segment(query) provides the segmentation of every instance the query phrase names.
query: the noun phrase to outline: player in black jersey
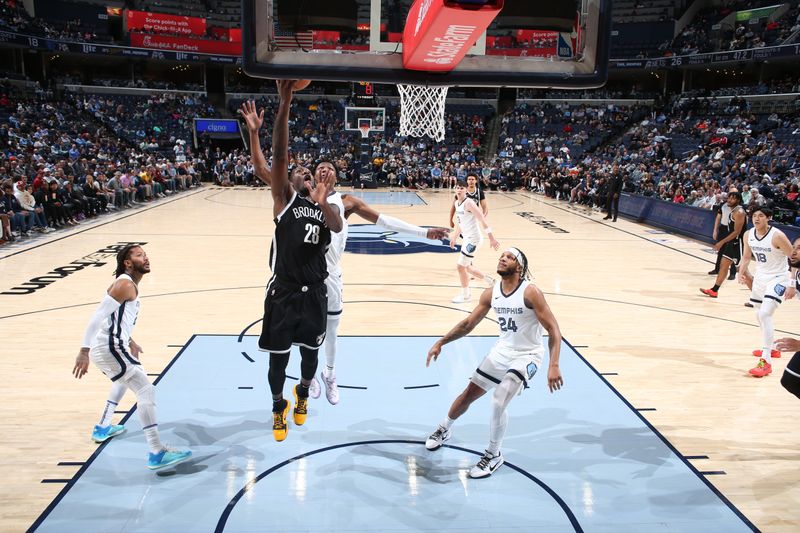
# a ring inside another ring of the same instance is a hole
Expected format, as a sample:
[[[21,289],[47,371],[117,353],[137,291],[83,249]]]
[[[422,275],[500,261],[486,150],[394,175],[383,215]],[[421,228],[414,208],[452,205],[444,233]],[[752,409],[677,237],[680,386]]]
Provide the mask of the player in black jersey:
[[[742,201],[741,193],[734,190],[728,193],[726,202],[731,211],[726,235],[714,245],[714,251],[722,251],[722,258],[714,286],[709,289],[699,289],[703,293],[710,297],[716,298],[720,287],[728,274],[729,268],[735,268],[739,263],[742,257],[743,245],[743,236],[747,229],[747,216],[745,210],[741,205]]]
[[[800,340],[792,338],[786,337],[777,340],[775,344],[776,349],[782,352],[795,352],[792,358],[787,365],[781,379],[781,385],[789,392],[800,398]],[[794,240],[792,254],[789,260],[792,274],[795,280],[796,289],[800,294],[800,238]]]
[[[260,145],[258,130],[263,120],[263,112],[244,114],[250,132],[251,150],[256,175],[270,185],[276,226],[270,253],[270,265],[273,275],[267,286],[259,349],[270,352],[269,381],[273,399],[273,435],[278,442],[286,439],[289,402],[282,397],[291,345],[299,346],[301,357],[301,381],[294,389],[295,403],[293,418],[296,425],[303,425],[307,414],[308,388],[317,370],[318,350],[325,338],[327,315],[327,294],[324,281],[328,274],[325,255],[331,239],[331,231],[339,233],[344,225],[338,209],[326,201],[336,181],[335,169],[330,164],[318,166],[313,177],[307,168],[298,166],[288,173],[288,121],[294,80],[278,80],[280,99],[273,130],[273,169],[268,169]]]

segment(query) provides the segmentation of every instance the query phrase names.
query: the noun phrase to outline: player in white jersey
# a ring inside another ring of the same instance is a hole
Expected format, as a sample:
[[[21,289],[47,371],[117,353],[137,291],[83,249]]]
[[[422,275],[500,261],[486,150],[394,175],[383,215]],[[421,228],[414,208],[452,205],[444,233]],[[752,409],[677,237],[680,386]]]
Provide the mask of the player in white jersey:
[[[476,251],[483,241],[481,227],[486,232],[489,238],[491,247],[495,250],[499,249],[500,244],[495,238],[491,229],[488,224],[482,211],[473,200],[466,197],[466,182],[458,180],[455,191],[456,199],[454,203],[455,211],[455,224],[450,236],[450,246],[454,249],[457,238],[461,234],[462,242],[457,267],[461,289],[459,295],[452,299],[452,303],[463,303],[470,300],[469,279],[470,275],[483,280],[492,285],[493,279],[473,266],[473,261]]]
[[[493,388],[489,444],[484,455],[468,474],[473,478],[489,477],[504,461],[500,449],[506,430],[508,420],[507,407],[513,397],[519,393],[541,366],[543,357],[542,328],[547,329],[549,352],[548,385],[551,392],[560,389],[563,383],[559,367],[561,336],[559,327],[541,291],[526,279],[528,266],[526,256],[515,247],[502,252],[496,271],[501,279],[482,293],[479,303],[470,315],[434,344],[428,353],[426,366],[438,359],[443,345],[466,335],[493,309],[497,315],[501,337],[475,371],[464,391],[453,402],[445,419],[426,441],[426,448],[432,451],[438,449],[450,438],[452,423],[465,413],[471,404]]]
[[[140,305],[138,290],[138,284],[144,275],[150,272],[149,259],[140,245],[127,245],[117,253],[116,278],[86,327],[83,343],[73,369],[74,376],[79,379],[87,373],[90,359],[112,382],[112,388],[100,421],[93,430],[92,439],[99,443],[123,432],[124,426],[110,424],[115,408],[128,388],[136,395],[138,412],[150,451],[147,466],[151,469],[158,469],[184,461],[191,456],[191,452],[168,449],[160,440],[157,426],[155,408],[155,389],[148,379],[139,362],[139,355],[144,350],[130,337],[137,319]]]
[[[739,277],[741,283],[749,284],[747,268],[751,259],[755,259],[756,267],[752,282],[750,301],[755,308],[762,335],[762,346],[760,350],[755,350],[752,354],[760,358],[758,364],[748,372],[755,377],[764,377],[772,372],[771,357],[779,357],[780,353],[773,348],[774,334],[773,315],[784,298],[791,299],[795,293],[794,283],[789,279],[789,268],[787,258],[791,257],[792,246],[785,234],[778,229],[769,225],[773,212],[767,207],[757,207],[752,214],[753,228],[747,232]]]
[[[344,227],[341,233],[332,235],[331,244],[326,254],[329,275],[326,279],[328,295],[328,317],[325,340],[323,347],[327,363],[320,373],[326,388],[326,396],[330,404],[336,405],[340,399],[336,382],[335,363],[339,325],[343,308],[343,282],[340,262],[346,246],[348,222],[349,215],[355,214],[368,221],[388,229],[434,240],[444,239],[449,232],[443,228],[424,228],[407,223],[401,220],[378,212],[361,199],[352,195],[343,195],[335,191],[328,199],[329,203],[336,206],[343,213]],[[320,383],[315,376],[310,387],[310,396],[317,399],[321,393]],[[321,164],[331,164],[326,162]]]

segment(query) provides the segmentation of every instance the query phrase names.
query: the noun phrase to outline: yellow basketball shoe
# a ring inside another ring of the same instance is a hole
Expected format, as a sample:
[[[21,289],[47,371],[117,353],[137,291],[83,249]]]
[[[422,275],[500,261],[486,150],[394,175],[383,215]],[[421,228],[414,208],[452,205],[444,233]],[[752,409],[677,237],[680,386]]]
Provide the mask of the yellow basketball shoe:
[[[308,396],[302,397],[298,395],[299,384],[293,388],[293,392],[295,400],[295,406],[293,410],[293,417],[294,423],[298,426],[302,426],[306,420],[308,409]]]
[[[285,440],[288,430],[287,418],[290,405],[284,398],[283,402],[284,406],[278,411],[274,411],[275,407],[273,407],[273,435],[275,440],[279,442]]]

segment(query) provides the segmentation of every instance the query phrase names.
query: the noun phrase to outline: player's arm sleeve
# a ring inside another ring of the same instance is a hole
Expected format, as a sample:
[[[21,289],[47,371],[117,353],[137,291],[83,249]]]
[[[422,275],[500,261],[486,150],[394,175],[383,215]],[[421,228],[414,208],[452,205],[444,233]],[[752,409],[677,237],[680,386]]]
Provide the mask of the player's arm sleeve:
[[[117,311],[121,304],[109,295],[107,293],[93,314],[85,331],[82,348],[90,348],[94,339],[98,332],[104,319]]]
[[[427,229],[414,225],[408,223],[396,218],[384,214],[380,214],[377,221],[377,224],[388,229],[404,233],[408,233],[420,237],[425,238],[427,235]]]

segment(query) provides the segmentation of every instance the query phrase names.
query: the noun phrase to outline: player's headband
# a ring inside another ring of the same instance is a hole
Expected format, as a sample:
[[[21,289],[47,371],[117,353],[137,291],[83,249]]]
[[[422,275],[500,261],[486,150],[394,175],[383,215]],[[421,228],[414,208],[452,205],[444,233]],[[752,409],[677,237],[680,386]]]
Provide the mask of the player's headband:
[[[514,247],[510,247],[505,251],[512,254],[517,262],[522,268],[523,273],[526,271],[527,267],[526,263],[525,258],[521,251]]]

